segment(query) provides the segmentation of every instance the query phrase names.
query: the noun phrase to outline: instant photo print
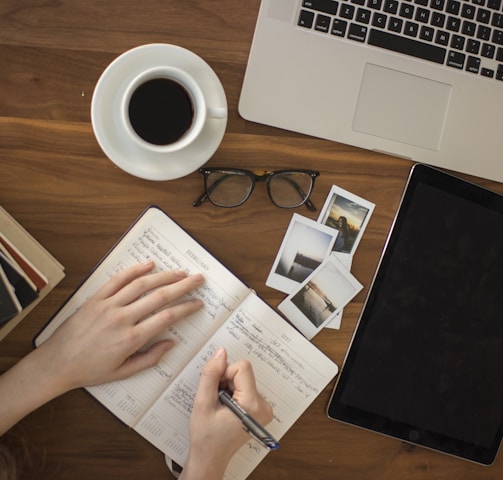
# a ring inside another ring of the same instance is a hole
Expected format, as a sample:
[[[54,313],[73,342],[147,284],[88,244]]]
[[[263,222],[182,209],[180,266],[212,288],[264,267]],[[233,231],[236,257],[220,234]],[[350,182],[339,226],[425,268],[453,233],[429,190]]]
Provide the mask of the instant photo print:
[[[340,259],[345,256],[352,257],[356,250],[376,205],[343,189],[334,185],[331,189],[318,218],[318,222],[335,229],[338,233],[333,250],[338,253]]]
[[[363,287],[358,281],[335,256],[334,252],[294,291],[283,301],[279,304],[278,308],[303,335],[310,339],[316,335],[325,325],[335,319],[342,310]]]
[[[331,228],[298,214],[294,214],[289,225],[269,275],[266,281],[266,285],[287,294],[291,292],[311,274],[326,258],[330,253],[339,232]]]

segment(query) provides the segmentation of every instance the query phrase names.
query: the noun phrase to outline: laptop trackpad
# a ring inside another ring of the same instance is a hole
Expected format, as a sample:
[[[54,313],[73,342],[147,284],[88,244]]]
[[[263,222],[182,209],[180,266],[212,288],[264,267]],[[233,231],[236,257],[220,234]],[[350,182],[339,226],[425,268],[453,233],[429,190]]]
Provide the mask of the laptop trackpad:
[[[440,144],[452,89],[450,85],[409,74],[371,64],[366,64],[353,124],[353,129],[360,132],[400,142],[433,150],[438,150]]]

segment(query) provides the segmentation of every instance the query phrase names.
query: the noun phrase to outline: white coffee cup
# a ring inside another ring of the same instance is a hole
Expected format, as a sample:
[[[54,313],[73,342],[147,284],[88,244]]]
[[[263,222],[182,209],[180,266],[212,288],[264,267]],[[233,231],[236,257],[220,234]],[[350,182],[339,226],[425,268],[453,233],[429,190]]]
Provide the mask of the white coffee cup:
[[[145,70],[136,76],[128,85],[122,98],[121,109],[121,121],[129,137],[142,148],[157,153],[172,153],[186,148],[194,142],[202,132],[204,126],[209,118],[225,118],[227,114],[226,108],[209,106],[197,81],[187,72],[178,68],[170,66],[160,66]]]

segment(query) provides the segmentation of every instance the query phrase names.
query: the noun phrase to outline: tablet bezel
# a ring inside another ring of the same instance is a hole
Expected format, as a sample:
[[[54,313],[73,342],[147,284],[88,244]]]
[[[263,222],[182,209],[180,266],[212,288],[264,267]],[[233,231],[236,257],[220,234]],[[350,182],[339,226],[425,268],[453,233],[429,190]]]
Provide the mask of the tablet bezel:
[[[503,418],[490,448],[486,448],[423,429],[419,426],[400,422],[377,414],[344,404],[341,400],[355,357],[371,315],[373,306],[382,286],[382,280],[397,241],[403,221],[411,204],[418,183],[425,183],[450,193],[469,199],[478,204],[488,207],[503,214],[503,196],[426,165],[417,164],[412,169],[388,237],[377,269],[363,309],[345,358],[341,371],[327,408],[327,414],[330,418],[341,421],[428,448],[485,465],[490,465],[495,459],[500,446],[503,433]]]

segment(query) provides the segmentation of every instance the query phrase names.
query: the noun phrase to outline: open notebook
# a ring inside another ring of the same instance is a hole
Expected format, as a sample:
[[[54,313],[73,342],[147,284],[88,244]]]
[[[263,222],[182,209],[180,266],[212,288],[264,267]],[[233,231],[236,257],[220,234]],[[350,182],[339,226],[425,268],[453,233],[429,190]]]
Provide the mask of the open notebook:
[[[182,467],[188,455],[189,441],[189,420],[201,368],[219,345],[226,348],[230,362],[248,358],[252,363],[259,390],[273,406],[274,418],[267,428],[275,438],[281,438],[338,372],[337,365],[328,358],[261,299],[247,286],[158,208],[150,207],[136,221],[36,338],[35,344],[39,345],[112,276],[122,269],[148,259],[154,259],[158,269],[183,269],[190,273],[203,272],[206,283],[190,295],[203,299],[204,309],[171,327],[159,337],[173,339],[176,344],[162,359],[158,365],[125,380],[87,389],[90,393],[126,424],[134,429]],[[245,479],[269,452],[251,437],[249,442],[236,455],[229,466],[225,479]]]

